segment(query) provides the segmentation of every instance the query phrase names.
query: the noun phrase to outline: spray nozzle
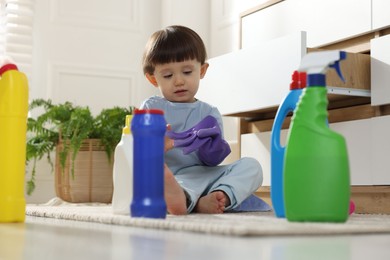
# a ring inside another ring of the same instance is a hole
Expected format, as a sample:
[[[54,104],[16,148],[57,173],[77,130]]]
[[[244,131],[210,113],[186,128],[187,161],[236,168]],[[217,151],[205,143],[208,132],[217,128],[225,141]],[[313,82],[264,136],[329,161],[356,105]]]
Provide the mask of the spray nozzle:
[[[300,66],[298,71],[306,72],[308,76],[315,74],[320,74],[325,75],[329,67],[330,68],[334,68],[341,80],[345,81],[341,71],[339,61],[346,59],[346,52],[340,51],[334,50],[336,51],[322,51],[309,53],[302,58]]]
[[[329,67],[334,68],[336,71],[340,79],[344,82],[345,82],[345,80],[342,74],[340,67],[340,61],[346,59],[346,52],[342,51],[340,51],[340,60],[336,61],[335,63],[330,65]]]

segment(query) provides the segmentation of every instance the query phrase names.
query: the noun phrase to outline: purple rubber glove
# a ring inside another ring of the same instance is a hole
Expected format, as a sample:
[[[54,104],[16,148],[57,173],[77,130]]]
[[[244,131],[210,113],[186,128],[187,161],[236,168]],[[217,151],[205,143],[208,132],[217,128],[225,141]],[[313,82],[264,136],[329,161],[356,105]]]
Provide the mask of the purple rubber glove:
[[[183,153],[186,154],[196,151],[199,158],[205,165],[210,166],[215,166],[222,162],[231,151],[229,146],[227,142],[223,140],[221,135],[222,133],[217,121],[214,117],[210,116],[205,117],[205,118],[192,128],[180,133],[176,133],[172,131],[168,131],[167,134],[168,137],[174,140],[174,147],[179,147],[183,148]]]

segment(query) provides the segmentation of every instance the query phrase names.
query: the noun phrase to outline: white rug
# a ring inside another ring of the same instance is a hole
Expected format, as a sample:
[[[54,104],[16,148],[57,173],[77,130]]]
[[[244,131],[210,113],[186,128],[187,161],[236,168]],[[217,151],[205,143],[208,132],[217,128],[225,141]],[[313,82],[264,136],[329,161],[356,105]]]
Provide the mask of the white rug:
[[[236,213],[214,214],[193,214],[182,216],[167,215],[167,219],[158,219],[132,218],[128,216],[116,215],[112,213],[111,205],[105,204],[75,204],[64,202],[56,198],[46,204],[38,205],[27,205],[26,210],[26,215],[31,216],[61,219],[100,223],[127,226],[156,229],[175,230],[212,234],[242,236],[270,236],[293,235],[344,235],[351,234],[390,233],[390,215],[381,215],[355,214],[351,215],[346,223],[295,223],[289,222],[285,219],[277,219],[272,212]]]

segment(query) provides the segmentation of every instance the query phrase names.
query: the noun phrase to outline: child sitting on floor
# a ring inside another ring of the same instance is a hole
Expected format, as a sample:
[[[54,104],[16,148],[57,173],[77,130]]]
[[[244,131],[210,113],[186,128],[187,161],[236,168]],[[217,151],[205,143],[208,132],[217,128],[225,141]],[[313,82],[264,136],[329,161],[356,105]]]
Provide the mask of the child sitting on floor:
[[[203,41],[195,31],[183,26],[170,26],[162,30],[155,32],[150,38],[146,46],[143,59],[143,71],[148,81],[160,90],[162,96],[153,96],[143,102],[140,109],[162,109],[166,120],[169,125],[165,145],[165,197],[169,213],[178,215],[192,212],[205,213],[220,213],[237,208],[246,199],[259,188],[262,182],[262,168],[258,161],[252,158],[242,158],[229,165],[219,165],[230,152],[229,146],[223,138],[222,118],[217,108],[195,98],[201,80],[205,75],[209,66],[206,60],[206,51]]]

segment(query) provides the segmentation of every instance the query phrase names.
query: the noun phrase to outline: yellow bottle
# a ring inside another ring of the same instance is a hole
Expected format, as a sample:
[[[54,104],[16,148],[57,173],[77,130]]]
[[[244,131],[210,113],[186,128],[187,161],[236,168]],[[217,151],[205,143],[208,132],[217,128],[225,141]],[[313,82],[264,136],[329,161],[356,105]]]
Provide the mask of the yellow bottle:
[[[26,145],[26,136],[28,105],[28,85],[26,76],[17,69],[16,65],[12,64],[7,64],[0,68],[0,163],[0,222],[24,222],[25,218],[25,211],[26,203],[24,195],[25,171]]]

